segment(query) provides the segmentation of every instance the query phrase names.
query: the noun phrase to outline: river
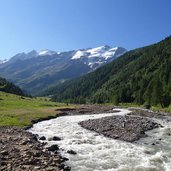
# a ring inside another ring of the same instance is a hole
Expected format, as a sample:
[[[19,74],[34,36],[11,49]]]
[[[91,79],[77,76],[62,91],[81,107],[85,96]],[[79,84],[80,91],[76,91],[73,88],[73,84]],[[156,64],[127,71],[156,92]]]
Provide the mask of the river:
[[[61,147],[61,155],[70,159],[65,163],[70,166],[72,171],[171,171],[171,122],[170,118],[160,119],[155,120],[164,126],[147,132],[148,137],[142,138],[138,141],[133,143],[126,142],[118,140],[114,140],[103,136],[91,131],[85,129],[78,125],[78,122],[90,119],[100,118],[102,117],[116,115],[125,115],[131,112],[126,109],[118,109],[121,111],[117,113],[96,114],[92,115],[84,115],[66,116],[60,117],[46,121],[40,122],[34,125],[29,131],[40,136],[45,136],[47,139],[56,136],[60,137],[63,140],[59,141],[47,141],[48,145],[57,144]],[[72,155],[67,153],[66,150],[73,150],[78,154]]]

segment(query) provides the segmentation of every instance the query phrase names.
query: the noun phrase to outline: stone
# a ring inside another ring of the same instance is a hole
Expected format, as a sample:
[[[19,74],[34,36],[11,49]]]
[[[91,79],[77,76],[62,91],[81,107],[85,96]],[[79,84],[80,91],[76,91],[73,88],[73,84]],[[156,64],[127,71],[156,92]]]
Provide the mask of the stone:
[[[55,136],[51,139],[54,141],[60,141],[62,139],[59,137]]]
[[[53,145],[47,148],[49,150],[47,151],[52,151],[53,152],[59,150],[59,149],[58,145]]]
[[[67,153],[74,155],[78,154],[76,152],[72,150],[68,150]]]
[[[4,150],[0,152],[0,154],[5,156],[9,154],[7,150]]]
[[[41,157],[42,153],[43,152],[35,152],[34,155],[34,157]]]
[[[70,171],[71,169],[71,167],[67,166],[66,165],[62,163],[61,165],[61,169],[64,171]]]
[[[43,136],[38,139],[40,140],[46,140],[46,138],[47,137]]]
[[[30,141],[30,140],[26,140],[24,141],[20,144],[25,145],[31,142]]]
[[[30,141],[38,141],[38,139],[36,135],[32,135],[32,138],[31,136]]]
[[[61,162],[64,162],[69,160],[69,159],[65,157],[61,157]]]
[[[68,166],[64,166],[63,170],[66,171],[70,171],[71,169],[72,168]]]

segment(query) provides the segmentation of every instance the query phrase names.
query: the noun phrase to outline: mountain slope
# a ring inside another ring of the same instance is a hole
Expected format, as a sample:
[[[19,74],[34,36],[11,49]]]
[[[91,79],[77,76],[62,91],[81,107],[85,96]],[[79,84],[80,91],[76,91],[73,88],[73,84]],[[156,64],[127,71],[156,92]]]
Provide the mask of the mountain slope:
[[[19,95],[24,95],[23,91],[17,86],[16,86],[12,83],[9,82],[5,79],[0,77],[0,91],[9,93]]]
[[[17,85],[24,89],[33,94],[37,94],[45,88],[52,86],[73,78],[78,77],[87,73],[93,71],[99,67],[115,59],[127,51],[123,48],[119,47],[114,48],[107,46],[100,46],[102,47],[83,49],[75,50],[67,52],[58,52],[47,50],[47,49],[40,52],[39,53],[34,50],[28,53],[20,53],[11,58],[10,60],[0,65],[0,76],[1,76],[13,82]]]
[[[159,104],[163,106],[168,106],[171,101],[171,37],[169,37],[164,40],[156,44],[142,48],[136,49],[128,52],[123,55],[112,62],[102,67],[91,73],[77,79],[70,81],[68,81],[56,87],[50,89],[45,93],[48,94],[53,95],[53,99],[57,101],[62,101],[78,103],[91,102],[95,103],[114,102],[116,103],[121,102],[134,102],[140,104],[146,103],[150,105],[155,105]]]

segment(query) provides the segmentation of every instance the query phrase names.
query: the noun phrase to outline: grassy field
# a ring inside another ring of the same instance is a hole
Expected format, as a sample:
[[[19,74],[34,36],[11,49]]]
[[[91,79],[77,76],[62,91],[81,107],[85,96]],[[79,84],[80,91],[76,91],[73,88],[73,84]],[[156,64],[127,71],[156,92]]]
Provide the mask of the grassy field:
[[[19,96],[2,92],[0,92],[0,126],[26,126],[31,124],[31,120],[34,120],[40,118],[44,118],[48,116],[55,116],[57,113],[57,109],[68,107],[72,108],[76,106],[71,105],[67,105],[63,103],[57,103],[49,101],[49,99],[47,98],[31,98]]]

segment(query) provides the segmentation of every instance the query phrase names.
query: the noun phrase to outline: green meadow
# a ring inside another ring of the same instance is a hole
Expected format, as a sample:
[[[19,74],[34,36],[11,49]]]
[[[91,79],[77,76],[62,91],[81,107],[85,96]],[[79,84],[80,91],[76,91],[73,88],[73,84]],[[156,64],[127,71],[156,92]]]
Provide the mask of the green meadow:
[[[49,99],[50,98],[33,98],[25,97],[7,93],[1,92],[0,93],[0,126],[26,126],[31,125],[31,121],[40,118],[45,118],[49,116],[55,116],[60,111],[56,111],[59,109],[68,107],[72,108],[75,106],[71,105],[67,105],[64,103],[51,102]]]

